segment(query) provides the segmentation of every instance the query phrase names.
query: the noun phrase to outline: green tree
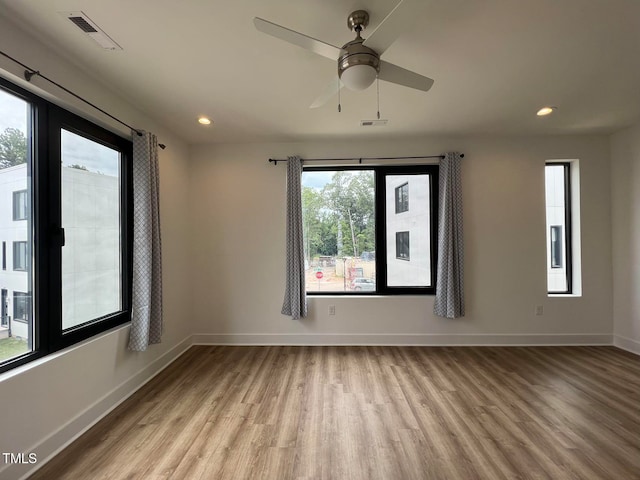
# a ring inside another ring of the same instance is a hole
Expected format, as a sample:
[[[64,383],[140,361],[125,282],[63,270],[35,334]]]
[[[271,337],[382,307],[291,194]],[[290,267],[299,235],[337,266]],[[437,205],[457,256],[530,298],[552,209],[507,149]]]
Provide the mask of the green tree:
[[[309,258],[316,256],[322,248],[323,241],[322,238],[322,213],[321,211],[324,206],[320,192],[310,187],[303,187],[302,193],[303,213],[303,230],[305,242],[305,250]]]
[[[328,209],[327,202],[323,197],[321,192],[316,189],[308,187],[303,187],[302,193],[303,213],[303,225],[305,244],[304,246],[307,258],[311,259],[320,255],[324,256],[336,255],[337,251],[337,230],[334,212]]]
[[[26,163],[27,159],[27,144],[25,135],[18,129],[9,127],[5,129],[3,133],[0,133],[0,168],[5,168]]]
[[[344,255],[359,256],[363,251],[374,250],[375,241],[374,234],[374,174],[369,171],[339,171],[334,174],[331,181],[323,188],[322,195],[326,200],[329,208],[336,213],[344,234]]]
[[[350,256],[359,256],[362,252],[375,250],[374,193],[374,178],[372,172],[368,171],[355,172],[351,171],[338,171],[332,177],[331,181],[321,190],[303,186],[302,199],[304,216],[303,223],[306,255],[310,260],[317,256],[335,256],[339,254]],[[339,253],[338,238],[342,231],[342,249]]]

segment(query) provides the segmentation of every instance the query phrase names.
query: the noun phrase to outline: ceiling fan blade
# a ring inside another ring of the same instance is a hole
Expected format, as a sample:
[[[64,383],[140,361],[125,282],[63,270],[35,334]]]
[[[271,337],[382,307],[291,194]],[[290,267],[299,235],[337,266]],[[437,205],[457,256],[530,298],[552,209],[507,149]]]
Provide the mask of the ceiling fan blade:
[[[363,44],[377,52],[380,55],[389,48],[394,41],[417,20],[417,15],[420,5],[420,0],[401,0],[394,8],[368,37],[364,40]]]
[[[434,80],[397,66],[393,64],[380,60],[380,71],[378,75],[378,79],[393,83],[394,83],[426,92],[432,87]]]
[[[308,50],[335,61],[339,58],[341,50],[340,48],[310,37],[289,29],[260,18],[254,17],[254,24],[257,30]]]
[[[331,98],[337,94],[339,90],[343,87],[341,80],[336,76],[325,88],[322,94],[311,104],[309,108],[317,108],[322,106],[328,102]]]

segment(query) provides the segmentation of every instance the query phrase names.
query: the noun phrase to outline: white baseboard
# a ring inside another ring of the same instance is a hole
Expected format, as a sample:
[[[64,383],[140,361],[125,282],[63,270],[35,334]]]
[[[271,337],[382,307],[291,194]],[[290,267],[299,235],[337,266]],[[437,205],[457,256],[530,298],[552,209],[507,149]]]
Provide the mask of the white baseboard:
[[[640,341],[618,335],[614,335],[613,344],[617,347],[638,355],[640,355]]]
[[[612,334],[238,334],[194,334],[193,339],[193,344],[198,345],[403,345],[426,346],[512,346],[545,345],[612,345]]]
[[[113,389],[61,427],[29,449],[30,452],[38,452],[38,464],[11,464],[0,471],[0,479],[25,479],[34,474],[36,470],[40,468],[124,401],[168,366],[192,346],[192,336],[190,335],[175,346]]]

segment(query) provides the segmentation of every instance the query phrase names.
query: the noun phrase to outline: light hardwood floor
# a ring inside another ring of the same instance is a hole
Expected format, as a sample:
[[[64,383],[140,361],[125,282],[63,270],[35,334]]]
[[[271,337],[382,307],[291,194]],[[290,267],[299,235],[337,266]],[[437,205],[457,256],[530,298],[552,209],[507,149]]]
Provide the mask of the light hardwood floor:
[[[149,480],[172,479],[343,479],[348,480],[403,479],[640,479],[640,358],[613,347],[547,347],[523,348],[462,347],[261,347],[195,346],[34,475],[33,479],[140,479]]]

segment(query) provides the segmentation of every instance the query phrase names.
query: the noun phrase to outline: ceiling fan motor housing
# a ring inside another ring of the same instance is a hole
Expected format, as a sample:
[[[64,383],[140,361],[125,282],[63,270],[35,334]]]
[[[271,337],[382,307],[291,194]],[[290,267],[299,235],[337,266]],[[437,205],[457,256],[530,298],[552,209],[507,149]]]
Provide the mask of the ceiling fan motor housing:
[[[378,75],[380,67],[379,55],[373,50],[363,45],[363,40],[359,33],[369,24],[369,17],[368,12],[362,10],[358,10],[351,13],[347,21],[348,26],[350,30],[355,30],[357,35],[356,39],[345,44],[342,48],[342,52],[338,60],[338,71],[339,77],[345,86],[352,90],[363,90],[370,86]]]
[[[338,73],[340,78],[347,87],[353,90],[363,90],[372,84],[379,72],[380,66],[379,55],[373,50],[363,45],[363,39],[359,37],[354,40],[345,44],[342,48],[343,52],[338,59]],[[350,69],[353,71],[345,74]],[[347,77],[357,77],[350,79]]]

